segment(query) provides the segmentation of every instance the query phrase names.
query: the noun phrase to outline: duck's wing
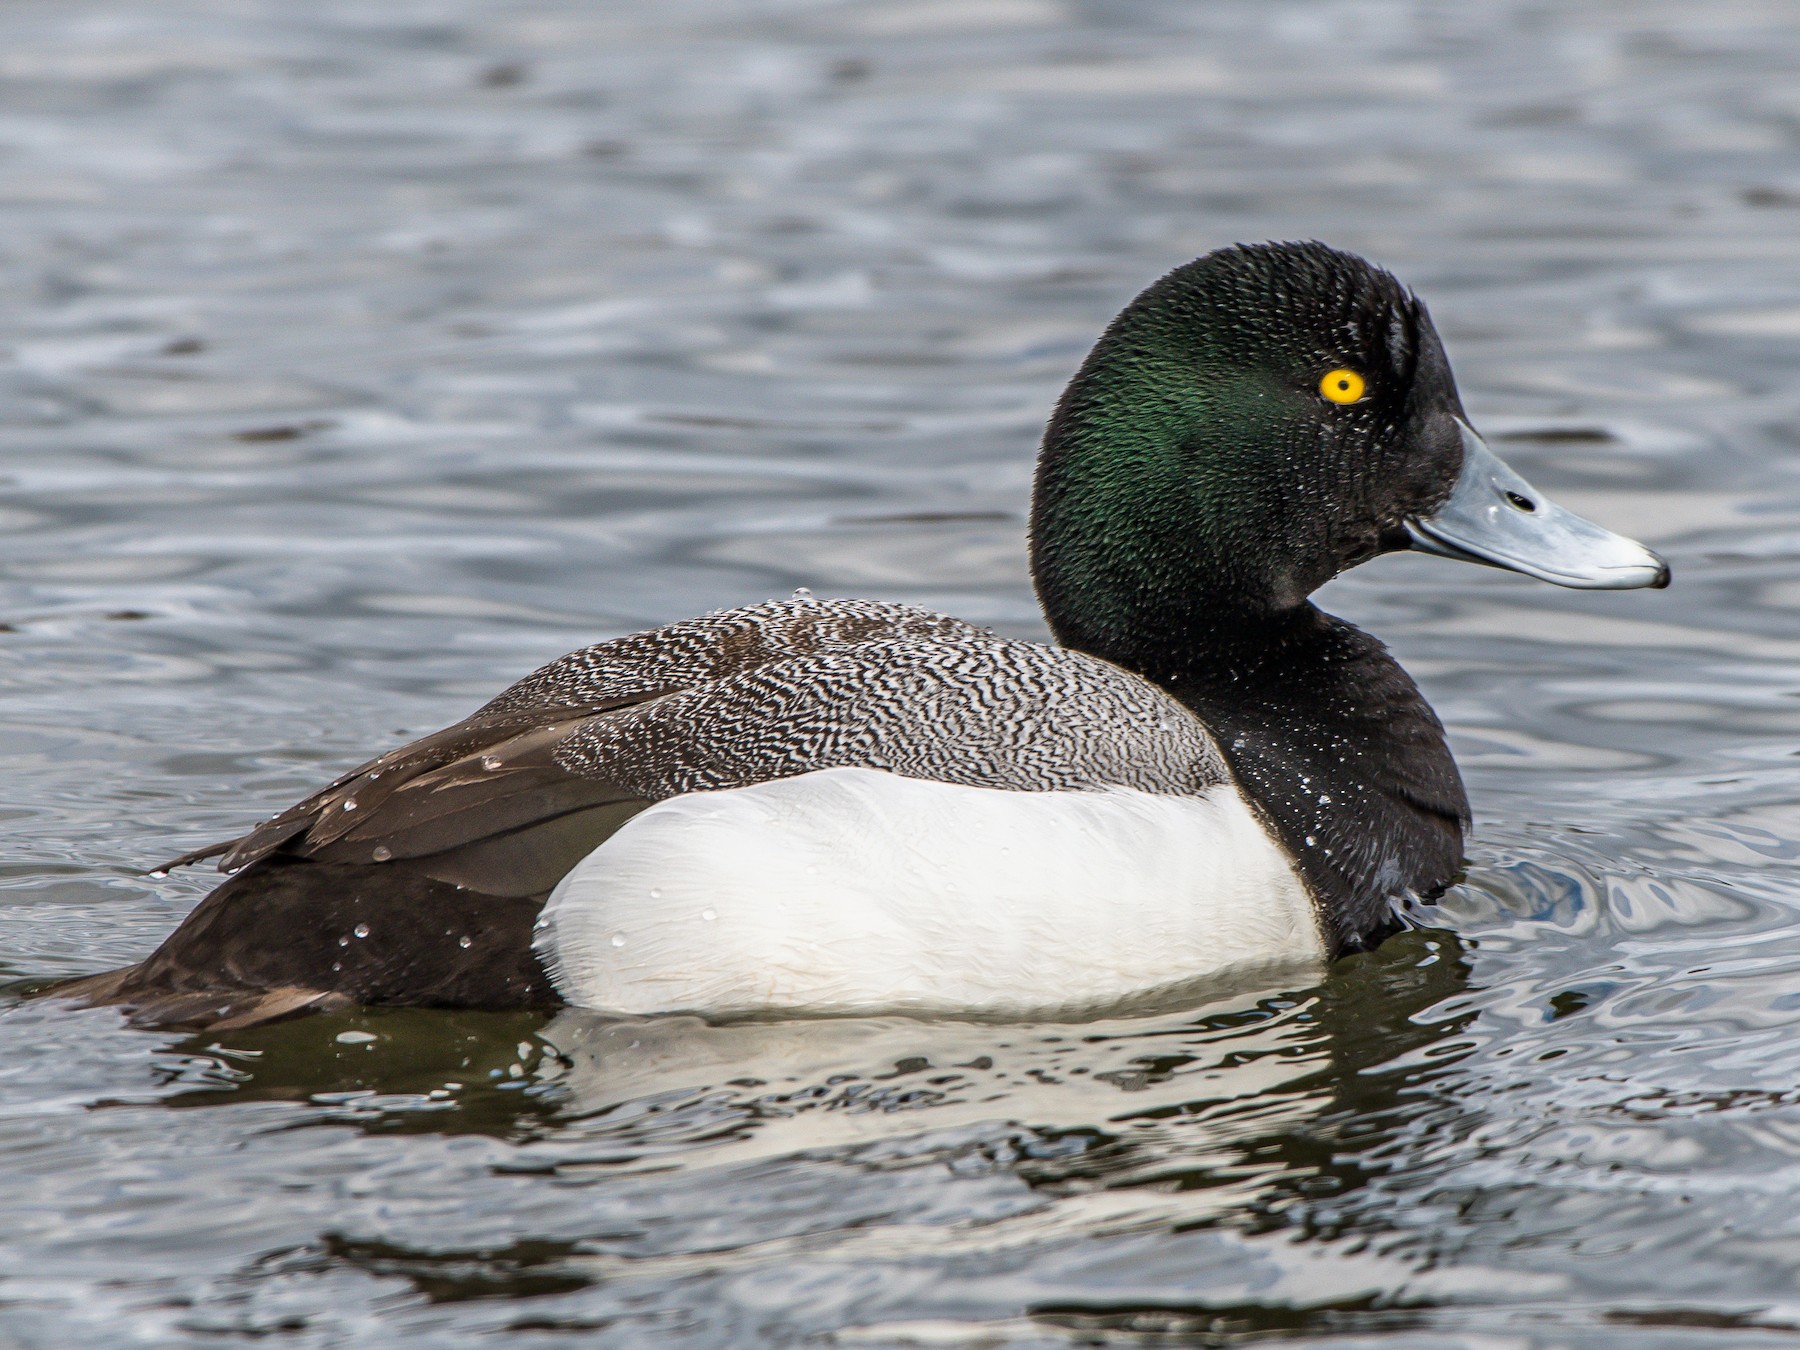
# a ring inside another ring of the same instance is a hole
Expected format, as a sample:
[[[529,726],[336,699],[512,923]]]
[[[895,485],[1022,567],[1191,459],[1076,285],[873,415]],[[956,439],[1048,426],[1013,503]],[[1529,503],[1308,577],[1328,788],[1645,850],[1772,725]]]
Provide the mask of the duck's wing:
[[[871,768],[944,783],[1028,792],[1126,787],[1161,793],[1198,793],[1230,777],[1208,730],[1156,686],[1097,658],[1040,644],[1003,640],[962,625],[958,630],[867,632],[839,641],[794,643],[766,633],[753,650],[734,649],[708,667],[685,668],[686,688],[659,683],[573,709],[570,701],[516,700],[375,760],[244,837],[223,854],[222,867],[232,873],[282,859],[423,878],[487,897],[541,901],[565,874],[640,810],[672,796],[742,787],[824,769]]]
[[[220,870],[231,874],[276,855],[349,865],[409,862],[433,877],[500,895],[541,895],[582,855],[651,800],[594,757],[572,758],[564,746],[597,733],[598,724],[621,712],[711,687],[768,665],[827,658],[878,640],[966,641],[982,635],[969,624],[911,607],[867,602],[795,600],[739,608],[589,646],[538,669],[459,723],[370,760],[241,837],[172,859],[160,871],[217,856]]]

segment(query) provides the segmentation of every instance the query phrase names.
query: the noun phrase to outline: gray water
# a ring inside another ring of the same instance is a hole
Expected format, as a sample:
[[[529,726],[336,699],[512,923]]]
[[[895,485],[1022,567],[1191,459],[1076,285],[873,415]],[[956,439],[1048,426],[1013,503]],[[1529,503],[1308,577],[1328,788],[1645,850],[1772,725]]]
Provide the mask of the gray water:
[[[1791,1344],[1800,1322],[1800,374],[1800,15],[1789,3],[1322,0],[663,0],[659,3],[13,0],[0,18],[0,965],[15,990],[144,955],[208,887],[205,874],[143,875],[169,854],[233,834],[374,751],[449,722],[537,663],[596,638],[802,587],[931,604],[1020,635],[1042,635],[1024,572],[1022,513],[1036,434],[1059,387],[1111,313],[1162,270],[1227,241],[1318,236],[1391,265],[1432,303],[1478,426],[1541,487],[1669,554],[1670,592],[1579,595],[1430,558],[1386,558],[1331,586],[1324,604],[1389,640],[1447,721],[1480,818],[1467,878],[1410,933],[1302,988],[1241,988],[1155,1018],[1054,1027],[847,1021],[713,1029],[681,1019],[624,1029],[563,1017],[367,1012],[197,1038],[122,1029],[115,1014],[9,1000],[0,1017],[0,1344],[25,1346],[328,1345],[1734,1347]]]

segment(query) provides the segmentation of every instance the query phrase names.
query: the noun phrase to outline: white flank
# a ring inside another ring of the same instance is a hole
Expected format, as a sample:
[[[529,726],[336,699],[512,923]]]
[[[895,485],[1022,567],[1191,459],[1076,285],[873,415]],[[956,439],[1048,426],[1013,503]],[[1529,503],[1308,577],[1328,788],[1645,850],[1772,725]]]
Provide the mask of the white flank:
[[[540,922],[538,944],[560,992],[574,1005],[625,1014],[870,1013],[889,1011],[999,1015],[1118,1004],[1148,991],[1245,966],[1318,960],[1324,955],[1315,909],[1288,860],[1232,786],[1222,786],[1197,799],[1128,791],[1030,793],[948,785],[862,769],[832,769],[732,790],[686,795],[657,804],[634,818],[570,872],[552,893]]]

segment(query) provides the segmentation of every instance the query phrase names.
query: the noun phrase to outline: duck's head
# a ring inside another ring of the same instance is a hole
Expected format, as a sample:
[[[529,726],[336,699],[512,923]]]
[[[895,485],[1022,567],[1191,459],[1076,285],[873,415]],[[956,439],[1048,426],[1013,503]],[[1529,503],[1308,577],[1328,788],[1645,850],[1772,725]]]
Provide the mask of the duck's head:
[[[1669,569],[1653,552],[1555,505],[1496,457],[1469,424],[1441,343],[1423,304],[1388,273],[1355,256],[1315,243],[1241,246],[1219,250],[1173,271],[1140,294],[1114,321],[1066,390],[1046,433],[1033,511],[1033,572],[1054,630],[1068,644],[1126,659],[1240,624],[1259,624],[1302,606],[1310,592],[1344,570],[1381,553],[1411,549],[1502,567],[1564,586],[1609,589],[1667,585]]]

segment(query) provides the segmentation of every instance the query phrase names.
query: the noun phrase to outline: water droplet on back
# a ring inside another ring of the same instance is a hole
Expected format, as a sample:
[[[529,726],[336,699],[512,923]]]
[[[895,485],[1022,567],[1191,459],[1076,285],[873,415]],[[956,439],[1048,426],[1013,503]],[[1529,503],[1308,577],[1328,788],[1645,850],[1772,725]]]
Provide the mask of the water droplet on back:
[[[387,862],[393,858],[393,850],[388,845],[378,845],[372,851],[372,856],[375,862]]]
[[[813,598],[813,593],[809,588],[802,586],[794,589],[792,598],[796,600],[809,600]]]
[[[710,907],[703,910],[701,914],[702,919],[709,922],[717,919],[717,911]]]
[[[345,811],[352,811],[357,809],[357,801],[353,798],[346,798],[341,804],[341,809]]]
[[[472,939],[467,935],[463,935],[458,940],[458,946],[463,949],[469,949],[472,945]]]
[[[355,937],[360,939],[369,937],[371,931],[368,925],[364,923],[359,923],[352,930]]]
[[[616,948],[625,946],[626,940],[622,933],[615,933],[611,938],[611,945]]]
[[[503,760],[498,755],[485,755],[481,761],[483,769],[492,772],[503,768]]]

